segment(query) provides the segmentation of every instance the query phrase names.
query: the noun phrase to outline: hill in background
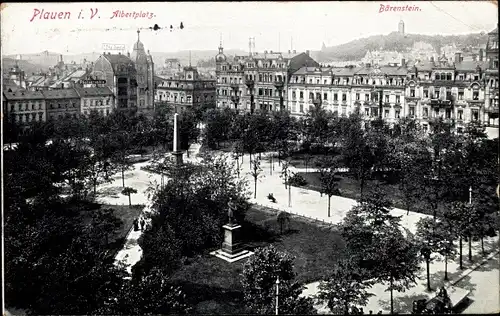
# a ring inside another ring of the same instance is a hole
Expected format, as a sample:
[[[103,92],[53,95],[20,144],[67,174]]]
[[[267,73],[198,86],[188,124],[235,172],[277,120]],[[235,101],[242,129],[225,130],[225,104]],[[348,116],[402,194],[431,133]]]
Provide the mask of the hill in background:
[[[405,52],[410,50],[415,42],[425,42],[431,44],[439,55],[441,47],[454,44],[465,52],[470,47],[486,46],[488,35],[479,33],[463,35],[452,35],[448,36],[434,35],[407,34],[403,36],[396,31],[387,35],[377,35],[351,41],[347,43],[331,47],[325,47],[320,51],[313,52],[313,56],[317,58],[319,62],[324,62],[334,60],[344,61],[351,60],[358,60],[365,56],[367,51],[380,50]]]

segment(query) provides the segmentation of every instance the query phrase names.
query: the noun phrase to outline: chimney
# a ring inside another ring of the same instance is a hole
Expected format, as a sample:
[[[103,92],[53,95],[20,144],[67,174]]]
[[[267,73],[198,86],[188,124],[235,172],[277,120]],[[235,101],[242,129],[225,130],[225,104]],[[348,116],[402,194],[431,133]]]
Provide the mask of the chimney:
[[[130,52],[127,52],[127,57],[130,57]]]
[[[265,49],[264,54],[267,54],[267,50],[266,51]]]
[[[308,50],[306,50],[306,55],[309,56],[310,55],[310,51]]]
[[[401,63],[401,67],[402,67],[406,66],[406,62],[405,58],[402,58]]]
[[[119,52],[119,55],[121,55],[121,52]]]
[[[482,48],[479,50],[479,61],[481,61],[482,62],[484,57],[483,56],[484,52]]]
[[[296,50],[293,50],[294,55],[296,52]]]
[[[461,61],[461,54],[462,53],[458,52],[456,53],[455,54],[455,63],[460,63]]]
[[[291,50],[288,50],[289,55],[291,52]]]

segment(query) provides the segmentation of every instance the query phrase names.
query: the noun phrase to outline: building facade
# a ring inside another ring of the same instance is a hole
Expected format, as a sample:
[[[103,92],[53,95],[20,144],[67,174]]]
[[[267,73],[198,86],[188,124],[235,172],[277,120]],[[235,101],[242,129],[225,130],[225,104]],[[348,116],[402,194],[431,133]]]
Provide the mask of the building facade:
[[[46,113],[46,108],[45,97],[43,93],[39,91],[18,91],[14,92],[3,92],[3,103],[4,113],[6,113],[6,117],[12,121],[22,126],[34,122],[45,122],[47,118]]]
[[[77,88],[75,89],[78,94],[80,98],[80,105],[81,115],[89,115],[92,111],[96,111],[102,116],[106,116],[110,114],[113,110],[114,98],[113,92],[107,87],[90,87],[88,88]]]
[[[182,72],[172,76],[157,76],[155,100],[157,106],[170,108],[176,111],[181,111],[188,108],[211,108],[215,107],[215,80],[201,76],[195,67],[188,66],[183,68]]]
[[[50,90],[41,92],[45,96],[46,112],[46,116],[48,121],[59,120],[66,118],[78,118],[80,115],[80,97],[75,89],[58,89],[56,90]]]
[[[128,56],[120,54],[112,54],[108,53],[100,56],[94,64],[92,76],[97,79],[106,81],[105,85],[112,91],[115,96],[115,101],[114,108],[118,110],[137,110],[137,78],[135,66],[131,59]]]
[[[309,52],[297,54],[295,51],[286,53],[267,51],[260,53],[250,51],[248,56],[236,56],[233,58],[229,58],[224,54],[221,42],[218,55],[215,57],[216,61],[216,75],[217,107],[226,107],[253,112],[255,110],[286,110],[287,106],[287,86],[291,74],[302,67],[319,67],[319,64],[309,56]]]
[[[152,57],[149,52],[149,50],[146,52],[142,43],[139,38],[140,32],[138,29],[137,34],[138,34],[137,41],[134,45],[132,53],[130,57],[136,68],[137,96],[137,108],[140,113],[151,114],[154,112],[154,94],[155,96],[154,88],[154,65]]]

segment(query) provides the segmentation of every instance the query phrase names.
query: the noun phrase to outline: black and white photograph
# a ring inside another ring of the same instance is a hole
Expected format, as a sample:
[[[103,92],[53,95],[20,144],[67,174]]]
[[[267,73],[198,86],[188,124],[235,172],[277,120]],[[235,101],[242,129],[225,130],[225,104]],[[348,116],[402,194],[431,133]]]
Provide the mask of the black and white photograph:
[[[180,2],[64,2],[1,3],[1,18],[2,306],[4,315],[293,315],[500,314],[500,209],[498,1],[294,1]]]

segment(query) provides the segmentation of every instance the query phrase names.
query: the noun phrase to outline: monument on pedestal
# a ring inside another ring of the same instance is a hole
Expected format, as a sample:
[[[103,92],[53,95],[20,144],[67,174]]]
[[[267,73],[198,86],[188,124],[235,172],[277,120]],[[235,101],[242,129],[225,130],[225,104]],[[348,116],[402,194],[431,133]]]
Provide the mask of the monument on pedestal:
[[[178,138],[178,132],[177,123],[178,113],[175,113],[174,116],[174,133],[173,146],[173,150],[172,154],[175,158],[176,164],[178,165],[182,165],[183,161],[182,157],[183,155],[182,151],[178,150],[177,146]]]
[[[245,249],[245,244],[241,240],[241,225],[237,224],[234,218],[234,211],[236,210],[236,206],[231,199],[228,204],[228,216],[229,220],[228,224],[223,226],[224,230],[224,240],[221,249],[215,251],[211,253],[213,255],[226,261],[231,263],[242,259],[250,256],[254,253]]]

